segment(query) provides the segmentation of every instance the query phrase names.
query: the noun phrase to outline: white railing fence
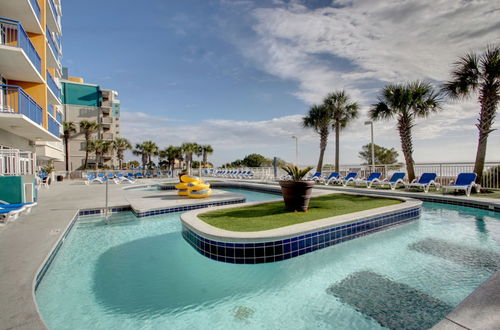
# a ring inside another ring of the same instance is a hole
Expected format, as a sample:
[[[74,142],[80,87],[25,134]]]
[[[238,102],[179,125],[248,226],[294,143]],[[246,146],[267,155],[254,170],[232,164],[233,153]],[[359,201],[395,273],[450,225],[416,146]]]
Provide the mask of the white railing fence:
[[[33,152],[21,151],[17,149],[0,149],[0,174],[5,176],[9,175],[13,176],[22,175],[31,175],[35,173],[36,158]]]

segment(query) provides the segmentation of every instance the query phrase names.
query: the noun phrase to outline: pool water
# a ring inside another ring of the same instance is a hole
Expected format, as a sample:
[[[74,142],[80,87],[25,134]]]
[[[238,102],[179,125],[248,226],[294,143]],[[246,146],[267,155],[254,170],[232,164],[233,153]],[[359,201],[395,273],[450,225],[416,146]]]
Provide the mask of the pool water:
[[[42,316],[51,329],[341,329],[373,329],[407,327],[428,327],[440,320],[499,267],[500,245],[500,216],[495,213],[469,208],[424,202],[422,219],[281,262],[252,265],[228,264],[211,260],[199,254],[182,238],[179,213],[139,218],[128,212],[111,215],[111,225],[103,225],[102,218],[88,217],[78,220],[39,286],[35,296]],[[236,190],[231,190],[246,195],[249,201],[275,199],[276,195]],[[386,307],[391,301],[401,301],[401,307],[396,310]]]

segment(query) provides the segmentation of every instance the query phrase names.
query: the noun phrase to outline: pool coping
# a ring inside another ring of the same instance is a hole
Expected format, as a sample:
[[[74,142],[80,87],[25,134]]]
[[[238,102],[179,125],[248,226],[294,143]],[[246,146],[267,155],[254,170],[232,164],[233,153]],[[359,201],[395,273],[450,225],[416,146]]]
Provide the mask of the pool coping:
[[[209,210],[203,209],[191,211],[184,213],[180,216],[182,223],[202,236],[225,242],[264,242],[273,239],[285,239],[293,236],[306,234],[323,230],[328,228],[345,225],[360,221],[374,217],[387,215],[395,212],[407,210],[422,206],[422,202],[413,199],[402,197],[394,197],[390,199],[400,200],[404,203],[375,208],[356,212],[349,213],[327,218],[319,219],[262,231],[244,232],[230,231],[212,226],[197,217],[201,214],[218,210],[235,208],[235,205],[214,207]],[[281,199],[262,202],[245,203],[244,207],[270,203],[283,200]],[[348,193],[343,194],[358,196],[367,196],[362,194]],[[376,197],[389,198],[386,196],[379,196],[371,195],[368,197]],[[331,193],[321,194],[322,195],[328,195]]]

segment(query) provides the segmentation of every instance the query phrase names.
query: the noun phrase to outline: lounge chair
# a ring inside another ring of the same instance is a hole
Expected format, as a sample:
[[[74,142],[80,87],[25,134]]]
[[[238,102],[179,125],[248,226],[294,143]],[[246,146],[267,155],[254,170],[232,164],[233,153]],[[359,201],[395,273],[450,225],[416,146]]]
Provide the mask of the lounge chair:
[[[449,185],[447,186],[443,186],[443,194],[444,194],[446,190],[464,190],[467,196],[469,197],[471,193],[473,187],[477,187],[476,188],[479,193],[480,185],[475,183],[475,181],[477,177],[476,173],[460,173],[455,180],[450,181]]]
[[[145,178],[153,178],[153,174],[149,172],[148,172],[145,174]]]
[[[310,176],[305,180],[312,180],[316,182],[318,182],[321,178],[321,172],[317,172],[315,173],[311,176]]]
[[[382,174],[379,172],[373,172],[365,179],[360,179],[355,181],[355,185],[366,184],[366,187],[370,189],[375,180],[378,180],[381,176]]]
[[[357,178],[358,174],[357,172],[350,172],[343,178],[337,181],[338,182],[342,184],[344,186],[348,186],[346,185],[350,182],[355,182],[356,178]]]
[[[412,182],[405,185],[406,190],[413,188],[418,188],[423,189],[426,194],[429,190],[430,186],[434,185],[438,191],[439,189],[439,184],[435,182],[437,175],[436,173],[423,173],[419,178],[418,180],[414,179]]]
[[[336,182],[340,177],[340,174],[337,172],[333,172],[329,174],[328,177],[322,178],[319,181],[319,183],[324,183],[322,184],[328,185],[328,184]]]
[[[4,201],[0,200],[0,208],[5,209],[12,209],[10,210],[22,209],[22,212],[23,210],[25,214],[29,214],[31,211],[32,207],[36,206],[37,204],[36,202],[24,203],[13,203],[15,204],[8,203]]]
[[[17,219],[20,213],[21,214],[25,209],[25,207],[11,208],[1,208],[0,206],[0,220],[5,223],[6,222],[13,221]]]
[[[88,174],[85,183],[87,185],[91,184],[89,183],[97,182],[102,184],[103,183],[107,180],[105,177],[101,176],[97,177],[93,174]]]
[[[403,181],[406,174],[403,172],[394,172],[391,177],[384,180],[376,180],[375,179],[371,186],[377,186],[384,187],[385,185],[389,185],[391,189],[391,190],[395,190],[398,184],[403,184],[404,186],[404,181]]]

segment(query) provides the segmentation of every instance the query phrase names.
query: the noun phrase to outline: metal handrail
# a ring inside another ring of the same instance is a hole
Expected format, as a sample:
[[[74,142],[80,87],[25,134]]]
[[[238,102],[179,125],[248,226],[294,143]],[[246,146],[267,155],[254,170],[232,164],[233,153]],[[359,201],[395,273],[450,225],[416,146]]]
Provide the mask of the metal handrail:
[[[0,33],[3,35],[0,39],[0,43],[4,45],[17,47],[23,49],[23,50],[38,71],[41,72],[41,59],[33,44],[19,21],[6,18],[0,16]]]
[[[43,110],[41,106],[24,91],[21,87],[13,85],[0,85],[1,93],[5,95],[5,102],[0,110],[3,112],[17,113],[22,114],[26,116],[37,124],[42,125],[42,118]]]

